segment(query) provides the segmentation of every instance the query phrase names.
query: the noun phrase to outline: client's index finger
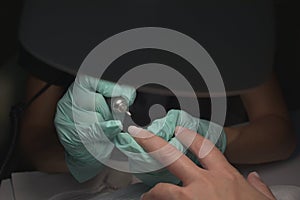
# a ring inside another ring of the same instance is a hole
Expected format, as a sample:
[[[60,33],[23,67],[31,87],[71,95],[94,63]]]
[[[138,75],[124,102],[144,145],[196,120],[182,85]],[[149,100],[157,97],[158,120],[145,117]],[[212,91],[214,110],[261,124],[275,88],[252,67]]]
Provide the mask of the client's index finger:
[[[195,179],[195,174],[199,172],[199,168],[193,162],[174,147],[163,139],[146,130],[133,126],[128,127],[128,131],[139,144],[157,160],[164,165],[165,165],[168,170],[182,181],[185,183],[187,183]]]

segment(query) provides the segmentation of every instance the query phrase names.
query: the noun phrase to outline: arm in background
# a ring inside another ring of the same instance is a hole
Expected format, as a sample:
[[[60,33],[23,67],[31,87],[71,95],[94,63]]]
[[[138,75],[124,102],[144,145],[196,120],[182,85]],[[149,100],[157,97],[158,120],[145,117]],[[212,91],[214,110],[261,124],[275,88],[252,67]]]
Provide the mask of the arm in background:
[[[22,119],[20,133],[20,148],[25,157],[25,158],[34,169],[46,172],[67,172],[68,170],[64,156],[64,150],[58,139],[54,124],[54,119],[57,103],[64,93],[64,88],[57,86],[51,86],[26,109]],[[29,76],[27,81],[26,90],[26,102],[47,83],[38,79],[33,76]]]
[[[241,95],[245,107],[249,118],[249,123],[247,124],[235,127],[227,127],[224,129],[227,135],[227,148],[225,154],[230,162],[238,164],[254,164],[274,161],[287,159],[292,153],[296,147],[295,132],[293,131],[288,111],[286,106],[278,83],[274,74],[273,74],[271,78],[261,85],[252,89],[250,89]]]

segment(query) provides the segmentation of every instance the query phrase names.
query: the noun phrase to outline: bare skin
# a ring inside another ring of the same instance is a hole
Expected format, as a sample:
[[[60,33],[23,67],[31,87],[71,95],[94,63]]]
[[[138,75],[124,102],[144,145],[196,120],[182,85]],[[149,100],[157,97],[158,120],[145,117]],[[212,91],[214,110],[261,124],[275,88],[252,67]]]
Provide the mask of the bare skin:
[[[183,182],[183,186],[179,186],[167,183],[159,183],[149,191],[142,195],[141,200],[156,200],[171,199],[178,200],[182,199],[191,200],[205,199],[214,200],[238,200],[242,199],[247,200],[275,200],[275,198],[269,189],[260,179],[256,173],[250,173],[247,180],[233,167],[229,164],[224,156],[211,142],[207,141],[197,133],[185,128],[177,127],[175,131],[176,138],[183,144],[186,145],[190,144],[190,141],[193,141],[189,148],[198,158],[204,168],[199,167],[174,147],[161,138],[143,129],[135,127],[129,127],[128,131],[134,138],[146,151],[151,152],[159,150],[160,154],[152,154],[157,160],[164,164],[168,159],[177,158],[166,168]],[[205,152],[205,157],[201,149],[204,144],[212,147],[212,149]]]
[[[58,139],[54,125],[54,117],[58,100],[62,97],[64,90],[62,87],[52,86],[34,101],[30,107],[26,110],[22,120],[20,138],[21,148],[23,153],[34,168],[41,171],[50,172],[67,172],[68,170],[64,157],[64,150]],[[30,75],[27,82],[26,99],[27,101],[37,93],[46,83]]]
[[[225,127],[225,131],[227,135],[227,148],[225,154],[229,162],[242,164],[267,162],[286,159],[290,156],[294,149],[296,144],[294,139],[295,135],[292,130],[287,110],[277,83],[275,78],[273,77],[262,85],[244,92],[241,96],[250,119],[250,123],[239,127]],[[20,142],[22,151],[34,168],[41,171],[50,172],[67,172],[68,170],[64,158],[64,150],[58,139],[54,125],[54,119],[57,103],[64,93],[64,88],[56,86],[52,86],[36,100],[25,113],[21,126],[21,131]],[[26,98],[27,100],[46,84],[46,83],[30,75],[27,83]]]
[[[263,84],[255,88],[249,90],[242,94],[241,97],[249,118],[249,124],[244,125],[237,127],[225,127],[225,131],[227,135],[227,146],[225,154],[230,162],[238,164],[252,164],[268,162],[287,159],[294,150],[296,146],[295,139],[295,134],[292,127],[287,108],[286,108],[280,88],[274,75],[270,79]]]

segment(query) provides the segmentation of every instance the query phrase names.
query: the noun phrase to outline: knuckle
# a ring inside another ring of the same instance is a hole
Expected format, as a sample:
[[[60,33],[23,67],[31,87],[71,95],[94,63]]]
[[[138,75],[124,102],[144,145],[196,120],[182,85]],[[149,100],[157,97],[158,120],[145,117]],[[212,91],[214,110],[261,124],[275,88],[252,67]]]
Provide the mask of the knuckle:
[[[158,183],[158,185],[157,183],[153,189],[154,190],[158,190],[163,187],[164,187],[165,184],[163,183]]]
[[[153,187],[153,188],[148,191],[149,192],[144,193],[143,198],[146,199],[152,199],[149,197],[155,197],[159,191],[162,189],[160,188],[164,186],[159,184],[161,183],[158,184]]]
[[[242,176],[238,171],[234,170],[224,170],[223,173],[224,176],[228,181],[233,182],[237,182],[243,178]]]
[[[176,196],[175,195],[176,199],[180,199],[180,200],[182,199],[189,200],[194,198],[191,192],[189,192],[183,188],[177,188],[177,190],[173,192],[177,195]]]

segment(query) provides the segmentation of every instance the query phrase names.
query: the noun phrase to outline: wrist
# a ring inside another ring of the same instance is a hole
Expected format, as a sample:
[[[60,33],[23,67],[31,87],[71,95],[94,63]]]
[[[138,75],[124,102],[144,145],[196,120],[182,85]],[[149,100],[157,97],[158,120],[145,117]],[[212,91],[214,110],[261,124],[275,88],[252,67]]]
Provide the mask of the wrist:
[[[224,127],[224,129],[226,137],[226,146],[229,146],[237,140],[240,132],[239,130],[233,127]]]

